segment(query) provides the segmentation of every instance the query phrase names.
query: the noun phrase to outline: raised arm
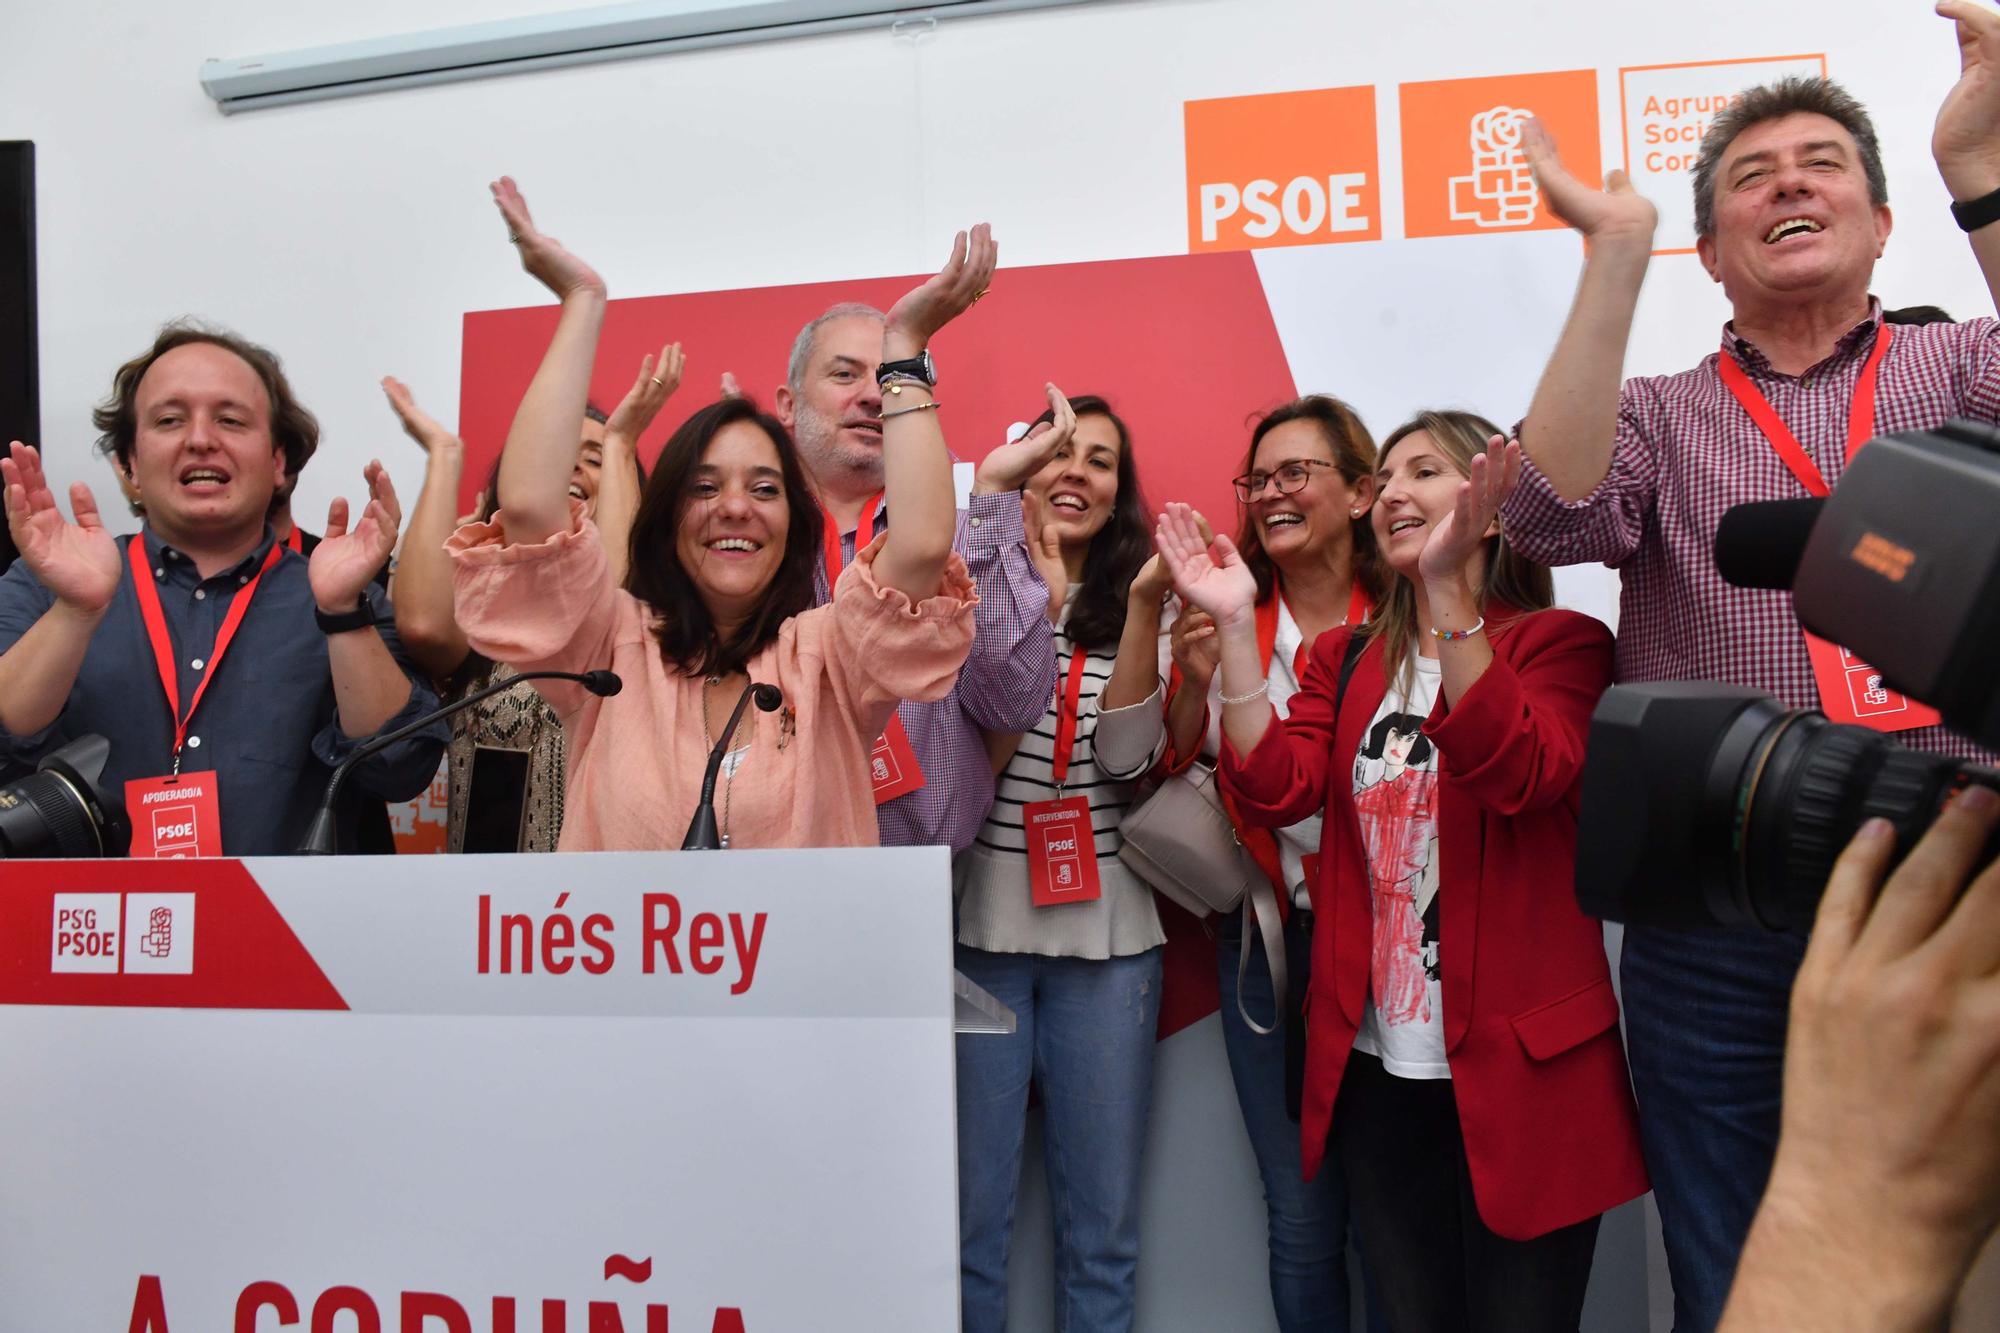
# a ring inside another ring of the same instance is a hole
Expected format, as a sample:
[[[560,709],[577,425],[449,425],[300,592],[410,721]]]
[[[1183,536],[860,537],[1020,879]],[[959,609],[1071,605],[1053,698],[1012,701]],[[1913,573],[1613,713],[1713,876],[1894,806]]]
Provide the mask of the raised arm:
[[[642,495],[637,469],[638,441],[682,380],[686,360],[679,342],[663,345],[657,360],[650,354],[644,357],[632,388],[607,420],[597,494],[595,516],[613,582],[622,587],[628,567],[630,535]]]
[[[504,177],[490,187],[526,271],[559,298],[561,311],[556,332],[514,418],[504,449],[499,481],[500,519],[508,544],[536,544],[569,527],[568,486],[579,448],[593,362],[607,300],[605,283],[593,269],[536,228],[525,200],[512,179]]]
[[[951,550],[956,516],[951,459],[938,418],[937,403],[925,387],[905,382],[897,395],[884,395],[882,414],[885,504],[894,521],[874,562],[874,574],[882,587],[893,587],[917,601],[937,595]],[[998,255],[986,223],[956,236],[951,258],[940,272],[900,299],[886,316],[881,357],[884,363],[917,357],[940,330],[987,292]]]
[[[374,573],[386,563],[395,545],[401,514],[391,481],[379,461],[370,461],[363,473],[371,495],[359,519],[350,531],[348,501],[338,496],[330,505],[324,537],[309,559],[308,576],[316,605],[331,616],[355,611],[368,593]],[[410,701],[413,686],[376,628],[372,625],[327,636],[329,658],[341,732],[350,737],[371,736]]]
[[[1160,517],[1155,540],[1181,599],[1212,617],[1219,649],[1224,735],[1240,754],[1249,754],[1275,719],[1254,627],[1255,578],[1228,537],[1219,534],[1207,541],[1192,509],[1183,503],[1170,503]]]
[[[1418,559],[1433,625],[1417,625],[1417,633],[1469,631],[1479,620],[1479,589],[1486,576],[1486,541],[1496,528],[1502,502],[1518,483],[1521,467],[1521,447],[1496,435],[1489,440],[1487,452],[1472,456],[1469,476],[1458,488],[1453,511],[1433,529]],[[1448,707],[1455,707],[1494,661],[1489,635],[1484,632],[1438,642],[1442,690]]]
[[[1519,435],[1528,456],[1565,500],[1583,500],[1607,476],[1612,460],[1624,359],[1636,303],[1650,257],[1658,214],[1651,203],[1635,193],[1623,171],[1607,172],[1605,191],[1597,192],[1568,172],[1556,154],[1554,141],[1539,121],[1529,121],[1524,145],[1538,184],[1551,209],[1585,238],[1586,258],[1575,300],[1534,396]]]
[[[0,657],[0,728],[15,736],[28,736],[55,723],[69,698],[91,638],[116,593],[125,563],[115,539],[105,530],[89,487],[78,481],[69,488],[74,523],[63,520],[35,449],[15,440],[0,462],[0,480],[11,537],[25,566],[57,600]]]
[[[2000,15],[1989,7],[1960,0],[1944,0],[1936,6],[1938,14],[1954,20],[1961,57],[1961,76],[1944,100],[1936,119],[1932,144],[1935,159],[1953,202],[1968,203],[2000,191]],[[1989,223],[1970,233],[1970,242],[1996,310],[2000,310],[2000,225]]]
[[[457,671],[470,653],[469,646],[452,610],[452,568],[443,545],[458,524],[457,499],[463,471],[463,442],[416,404],[407,387],[393,377],[385,377],[381,385],[405,432],[426,450],[427,468],[389,584],[398,635],[410,657],[431,677],[440,681]]]

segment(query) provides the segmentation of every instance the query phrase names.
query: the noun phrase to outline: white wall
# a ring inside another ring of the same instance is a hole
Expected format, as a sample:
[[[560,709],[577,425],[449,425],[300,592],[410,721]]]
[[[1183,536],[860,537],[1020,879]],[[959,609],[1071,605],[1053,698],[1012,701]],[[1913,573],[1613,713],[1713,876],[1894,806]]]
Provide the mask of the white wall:
[[[413,495],[422,457],[398,433],[374,385],[393,371],[449,419],[457,400],[462,312],[539,302],[540,291],[516,270],[484,190],[497,173],[517,175],[546,225],[589,255],[623,296],[923,271],[955,227],[990,218],[1009,264],[1034,264],[1184,252],[1183,100],[1373,82],[1379,85],[1386,238],[1382,243],[1267,252],[1259,261],[1301,385],[1349,395],[1380,425],[1422,402],[1461,400],[1505,421],[1521,412],[1565,307],[1579,250],[1569,234],[1401,243],[1395,83],[1402,80],[1597,67],[1607,165],[1619,160],[1618,66],[1820,52],[1877,115],[1900,223],[1876,282],[1891,304],[1938,302],[1964,317],[1990,308],[1926,151],[1931,118],[1957,67],[1950,29],[1920,4],[1830,0],[1808,7],[1709,0],[1643,8],[1582,0],[1377,4],[1351,0],[1129,0],[947,25],[919,44],[872,32],[665,57],[222,117],[197,86],[199,61],[547,9],[553,0],[358,0],[317,8],[249,0],[105,0],[86,6],[19,0],[0,8],[0,136],[38,143],[43,440],[55,480],[88,479],[112,502],[108,472],[89,453],[88,408],[161,320],[186,313],[220,320],[281,351],[305,400],[322,415],[327,441],[301,487],[299,512],[308,524],[379,455]],[[1725,307],[1692,258],[1656,260],[1628,363],[1632,373],[1678,370],[1713,349]],[[1609,618],[1616,585],[1602,570],[1565,575],[1565,597]],[[1619,1263],[1618,1328],[1643,1304],[1628,1251]],[[1346,335],[1329,341],[1299,312],[1340,302]],[[1233,1141],[1216,1158],[1236,1171],[1247,1158]]]

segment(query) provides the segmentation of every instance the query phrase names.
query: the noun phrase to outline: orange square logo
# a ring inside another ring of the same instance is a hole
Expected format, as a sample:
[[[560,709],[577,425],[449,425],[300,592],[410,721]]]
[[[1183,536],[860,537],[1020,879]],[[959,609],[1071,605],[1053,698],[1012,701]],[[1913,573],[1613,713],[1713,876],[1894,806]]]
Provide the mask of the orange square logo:
[[[1601,187],[1602,172],[1596,71],[1585,70],[1402,84],[1400,90],[1405,232],[1411,238],[1562,228],[1564,224],[1544,207],[1523,148],[1524,123],[1531,115],[1542,120],[1556,138],[1566,167],[1582,181]]]
[[[1365,86],[1193,101],[1185,103],[1189,248],[1193,253],[1381,239],[1375,89]]]

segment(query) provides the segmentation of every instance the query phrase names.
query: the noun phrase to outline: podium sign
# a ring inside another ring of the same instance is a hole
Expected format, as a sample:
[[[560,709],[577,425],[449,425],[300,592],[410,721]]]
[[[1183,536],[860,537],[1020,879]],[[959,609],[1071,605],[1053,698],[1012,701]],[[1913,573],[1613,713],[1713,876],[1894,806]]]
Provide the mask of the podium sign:
[[[957,1328],[958,1315],[949,864],[944,849],[463,857],[0,863],[0,1144],[0,1327],[88,1333],[268,1333],[296,1328],[362,1333],[668,1333]]]

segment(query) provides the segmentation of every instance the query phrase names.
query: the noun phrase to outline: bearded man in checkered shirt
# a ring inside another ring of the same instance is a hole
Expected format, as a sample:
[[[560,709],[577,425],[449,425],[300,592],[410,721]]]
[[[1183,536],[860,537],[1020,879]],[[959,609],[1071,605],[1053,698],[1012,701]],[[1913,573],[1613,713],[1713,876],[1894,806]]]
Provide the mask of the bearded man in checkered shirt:
[[[1773,407],[1829,486],[1837,485],[1848,453],[1849,411],[1872,352],[1887,337],[1877,372],[1874,434],[1934,428],[1957,416],[2000,422],[2000,327],[1993,318],[1886,330],[1869,282],[1893,224],[1875,131],[1860,103],[1826,79],[1790,79],[1746,92],[1711,123],[1692,176],[1699,259],[1733,306],[1718,350],[1688,372],[1620,381],[1623,356],[1653,240],[1656,210],[1616,171],[1599,193],[1566,172],[1540,125],[1530,126],[1528,153],[1549,206],[1587,239],[1587,256],[1575,303],[1519,433],[1528,460],[1522,483],[1503,513],[1511,542],[1529,558],[1557,565],[1602,561],[1620,569],[1622,585],[1617,667],[1621,681],[1713,679],[1758,688],[1802,709],[1821,703],[1790,593],[1733,589],[1716,574],[1710,550],[1721,514],[1736,503],[1801,497],[1808,491],[1723,379],[1728,357]],[[1620,959],[1631,1066],[1673,1283],[1678,1330],[1714,1328],[1776,1148],[1788,997],[1804,938],[1756,931],[1628,927]],[[1957,24],[1964,69],[1938,115],[1932,150],[1991,293],[2000,293],[2000,226],[1984,220],[2000,216],[2000,14],[1949,0],[1938,9]],[[1991,762],[1991,757],[1943,727],[1903,733],[1907,746]]]

